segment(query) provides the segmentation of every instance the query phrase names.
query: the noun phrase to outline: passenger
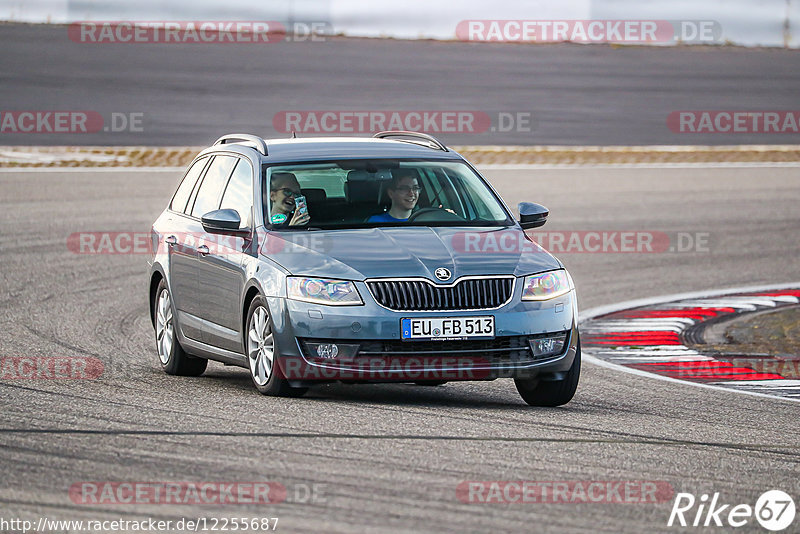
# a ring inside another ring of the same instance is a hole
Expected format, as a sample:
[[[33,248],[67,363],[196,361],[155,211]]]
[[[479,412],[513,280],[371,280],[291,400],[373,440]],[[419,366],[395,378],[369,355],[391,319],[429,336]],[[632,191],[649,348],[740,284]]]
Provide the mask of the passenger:
[[[295,197],[302,196],[300,185],[295,175],[289,172],[277,172],[272,174],[269,190],[268,202],[266,196],[266,187],[264,191],[264,197],[265,206],[271,206],[270,221],[273,227],[298,226],[309,224],[310,216],[307,210],[303,213],[296,209]]]
[[[403,222],[408,220],[419,199],[420,187],[417,178],[412,170],[400,171],[394,173],[387,190],[388,195],[391,201],[391,208],[386,212],[369,217],[367,222]]]

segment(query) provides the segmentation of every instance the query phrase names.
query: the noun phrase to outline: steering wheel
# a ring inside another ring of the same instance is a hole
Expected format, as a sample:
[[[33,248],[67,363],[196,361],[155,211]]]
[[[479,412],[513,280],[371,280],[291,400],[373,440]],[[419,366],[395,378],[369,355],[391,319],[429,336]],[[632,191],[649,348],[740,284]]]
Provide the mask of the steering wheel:
[[[464,221],[464,218],[456,214],[441,208],[427,207],[429,208],[423,208],[411,214],[406,222],[410,223],[419,220],[420,222],[433,221]]]

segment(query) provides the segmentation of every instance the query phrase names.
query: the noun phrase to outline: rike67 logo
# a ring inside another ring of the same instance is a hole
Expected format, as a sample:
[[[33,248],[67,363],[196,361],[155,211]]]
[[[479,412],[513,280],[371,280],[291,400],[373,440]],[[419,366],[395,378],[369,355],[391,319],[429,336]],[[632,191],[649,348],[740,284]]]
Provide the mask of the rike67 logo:
[[[796,512],[795,504],[791,496],[780,490],[771,490],[763,493],[756,501],[755,506],[747,504],[739,504],[735,505],[723,503],[718,492],[711,495],[703,494],[697,499],[692,493],[677,493],[667,524],[668,526],[695,527],[730,527],[737,528],[745,526],[752,526],[753,517],[764,528],[771,531],[781,531],[792,525]]]

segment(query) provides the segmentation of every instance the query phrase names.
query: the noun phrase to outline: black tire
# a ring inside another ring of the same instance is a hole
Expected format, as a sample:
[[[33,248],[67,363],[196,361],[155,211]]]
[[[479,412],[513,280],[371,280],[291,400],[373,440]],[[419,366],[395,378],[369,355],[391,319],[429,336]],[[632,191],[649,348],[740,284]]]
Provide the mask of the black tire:
[[[256,377],[250,364],[250,358],[248,341],[248,337],[255,315],[256,310],[262,308],[266,311],[267,326],[272,333],[272,323],[267,304],[261,295],[257,295],[250,304],[247,314],[246,326],[243,333],[245,353],[248,359],[248,371],[250,372],[251,380],[256,389],[263,395],[285,397],[299,397],[305,394],[309,388],[305,387],[301,388],[292,387],[282,375],[280,367],[277,363],[279,357],[279,353],[273,349],[273,365],[271,373],[266,383],[261,385],[257,382]]]
[[[527,404],[533,406],[554,407],[564,405],[572,399],[576,391],[579,380],[581,363],[581,356],[580,341],[578,341],[575,357],[573,363],[564,379],[555,381],[543,381],[536,378],[530,379],[515,379],[516,388],[523,399]]]
[[[159,355],[159,362],[162,368],[167,374],[179,376],[201,376],[207,368],[208,360],[206,359],[192,356],[185,352],[178,339],[177,333],[177,329],[174,322],[175,312],[173,303],[164,279],[162,279],[158,286],[153,304],[152,312],[154,320],[154,329],[156,334],[157,352]],[[172,343],[166,361],[162,360],[159,344],[158,320],[157,317],[159,304],[161,296],[165,291],[168,298],[172,320]]]

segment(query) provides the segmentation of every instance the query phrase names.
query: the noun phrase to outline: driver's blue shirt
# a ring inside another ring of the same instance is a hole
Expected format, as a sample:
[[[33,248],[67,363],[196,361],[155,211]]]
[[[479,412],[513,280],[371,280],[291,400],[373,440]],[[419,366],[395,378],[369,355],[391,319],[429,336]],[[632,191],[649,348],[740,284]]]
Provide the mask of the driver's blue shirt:
[[[407,221],[407,218],[399,219],[392,216],[387,212],[380,214],[371,216],[366,222],[403,222]]]

